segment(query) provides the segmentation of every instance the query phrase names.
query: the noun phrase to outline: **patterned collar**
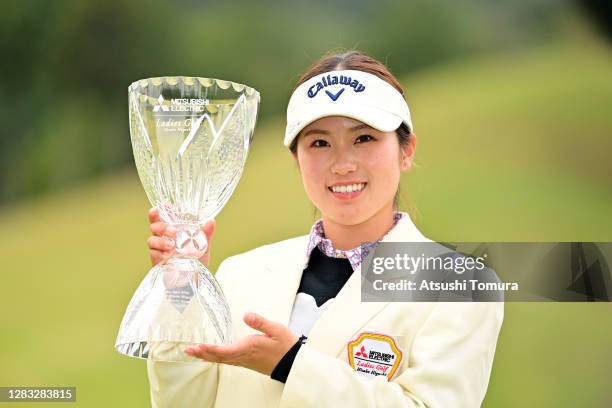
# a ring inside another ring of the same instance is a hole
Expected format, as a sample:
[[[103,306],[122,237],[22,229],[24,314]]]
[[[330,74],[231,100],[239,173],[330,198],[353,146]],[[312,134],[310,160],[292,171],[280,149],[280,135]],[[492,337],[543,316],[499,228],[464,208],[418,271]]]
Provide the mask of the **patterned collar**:
[[[348,250],[339,250],[334,248],[331,240],[325,237],[322,219],[316,221],[311,229],[309,237],[309,243],[307,249],[307,259],[309,259],[313,249],[317,246],[327,257],[346,258],[350,261],[353,271],[354,271],[360,266],[362,259],[366,257],[373,248],[376,247],[379,241],[371,242],[367,242],[355,248]],[[405,214],[395,212],[393,218],[393,228]]]

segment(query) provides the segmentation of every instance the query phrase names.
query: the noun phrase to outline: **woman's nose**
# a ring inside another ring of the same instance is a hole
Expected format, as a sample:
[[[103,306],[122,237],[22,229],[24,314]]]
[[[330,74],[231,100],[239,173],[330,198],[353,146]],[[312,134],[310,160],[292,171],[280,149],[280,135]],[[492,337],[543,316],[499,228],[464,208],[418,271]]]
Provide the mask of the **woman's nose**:
[[[331,168],[332,173],[340,175],[345,175],[356,170],[357,166],[354,160],[352,160],[346,155],[341,155],[336,159]]]

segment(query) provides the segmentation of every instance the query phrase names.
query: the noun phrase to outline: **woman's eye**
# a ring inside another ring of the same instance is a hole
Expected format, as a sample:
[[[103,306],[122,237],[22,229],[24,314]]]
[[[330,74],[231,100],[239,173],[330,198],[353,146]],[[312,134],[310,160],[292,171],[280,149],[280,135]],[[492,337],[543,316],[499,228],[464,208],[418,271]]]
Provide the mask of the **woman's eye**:
[[[361,135],[356,139],[356,143],[360,143],[367,142],[375,140],[373,136],[369,135]]]
[[[328,142],[324,140],[320,139],[314,140],[311,146],[314,147],[319,148],[329,146]]]

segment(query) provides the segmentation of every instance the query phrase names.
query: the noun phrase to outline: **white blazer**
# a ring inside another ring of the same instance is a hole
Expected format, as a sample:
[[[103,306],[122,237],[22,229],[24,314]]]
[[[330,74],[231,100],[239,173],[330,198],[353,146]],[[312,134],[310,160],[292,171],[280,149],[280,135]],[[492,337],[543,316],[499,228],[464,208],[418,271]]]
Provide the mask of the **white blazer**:
[[[360,272],[356,270],[310,331],[306,344],[300,348],[285,384],[249,369],[214,363],[175,363],[147,361],[152,407],[216,407],[220,408],[251,407],[404,407],[455,408],[480,406],[484,398],[491,370],[497,339],[503,319],[503,303],[439,303],[425,302],[403,303],[392,302],[368,303],[360,301]],[[256,332],[241,320],[245,312],[253,311],[287,326],[307,257],[308,235],[295,238],[264,246],[226,259],[219,268],[217,276],[230,305],[236,339]],[[394,339],[402,354],[401,363],[390,381],[384,376],[367,378],[357,373],[349,363],[348,344],[364,333],[379,333]],[[429,242],[418,230],[406,214],[382,240],[386,242]]]

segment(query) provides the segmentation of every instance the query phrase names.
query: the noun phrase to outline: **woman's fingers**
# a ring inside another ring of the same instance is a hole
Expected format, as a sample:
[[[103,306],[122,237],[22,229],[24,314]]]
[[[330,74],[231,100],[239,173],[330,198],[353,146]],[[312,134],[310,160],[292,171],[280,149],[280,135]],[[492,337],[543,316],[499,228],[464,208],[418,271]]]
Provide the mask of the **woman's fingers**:
[[[148,238],[147,243],[149,250],[150,258],[153,265],[156,265],[170,257],[174,253],[175,244],[174,240],[168,237],[162,237],[152,236]]]
[[[156,265],[161,262],[165,260],[169,255],[166,253],[156,250],[150,250],[149,252],[152,265]]]
[[[157,236],[162,236],[166,230],[166,229],[168,225],[164,222],[158,221],[159,222],[154,222],[150,224],[150,229],[153,234]]]
[[[199,344],[185,349],[185,353],[202,359],[206,361],[213,362],[231,364],[244,366],[251,353],[248,352],[253,349],[254,340],[258,335],[251,335],[243,338],[234,343],[227,345]]]
[[[173,225],[169,225],[162,221],[158,221],[150,224],[150,229],[152,233],[156,236],[160,237],[164,235],[171,238],[176,238],[176,229]]]
[[[148,214],[148,218],[150,223],[154,223],[155,222],[160,221],[159,210],[157,207],[153,207],[149,210]]]
[[[200,258],[200,262],[208,267],[210,259],[210,256],[212,240],[216,226],[216,220],[213,219],[206,222],[202,228],[202,232],[203,231],[207,238],[207,248],[205,254]]]
[[[173,250],[175,246],[175,243],[173,239],[168,237],[162,237],[152,236],[147,239],[147,244],[150,250],[155,250],[163,252],[169,252]]]

